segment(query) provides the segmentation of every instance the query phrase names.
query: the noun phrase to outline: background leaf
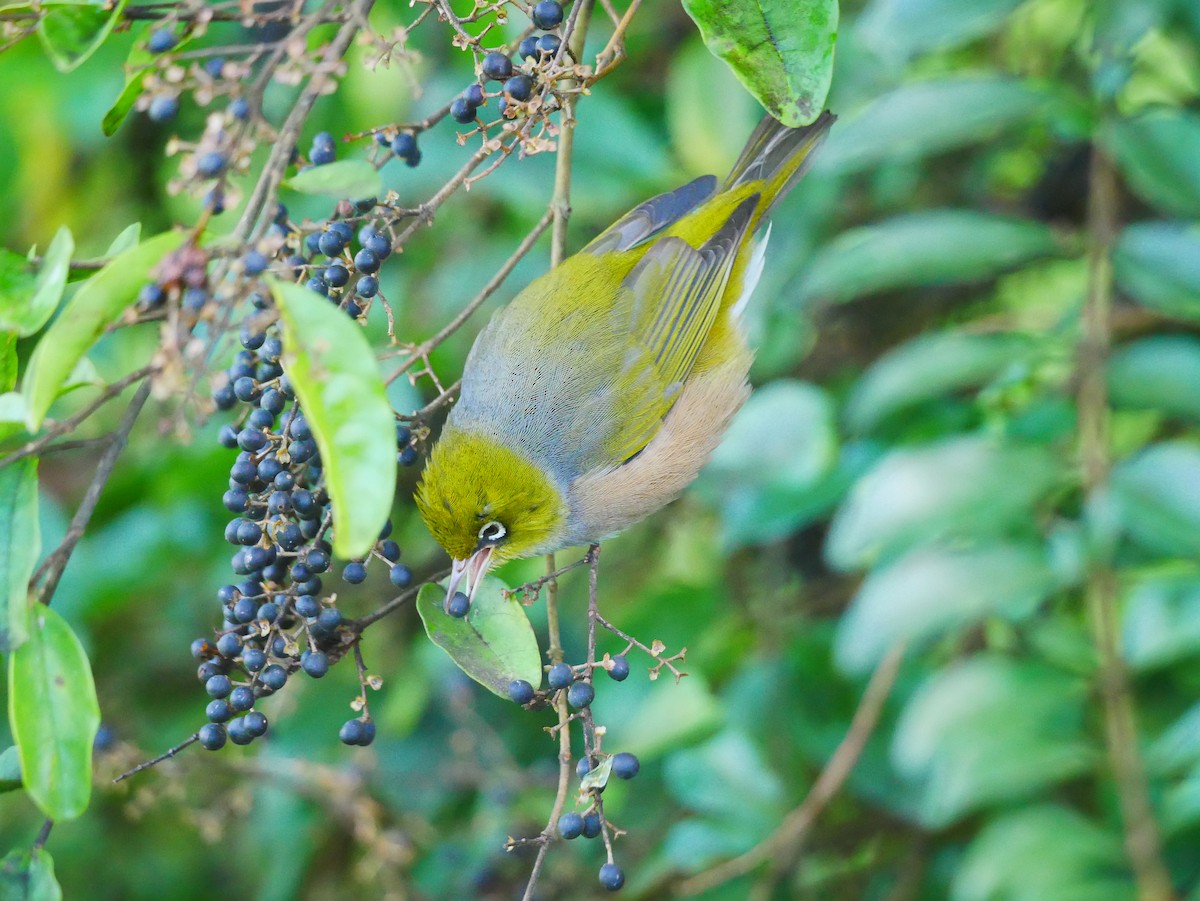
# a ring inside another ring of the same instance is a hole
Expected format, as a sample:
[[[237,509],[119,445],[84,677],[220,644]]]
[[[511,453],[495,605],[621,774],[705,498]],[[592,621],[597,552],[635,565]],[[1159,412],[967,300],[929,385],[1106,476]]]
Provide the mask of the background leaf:
[[[100,712],[88,658],[76,635],[56,611],[39,603],[35,610],[29,639],[9,656],[9,722],[19,750],[25,790],[47,817],[59,821],[77,818],[87,807],[91,792],[92,744],[100,723]]]
[[[1018,6],[1021,0],[873,0],[857,19],[855,32],[867,47],[894,63],[902,63],[912,56],[931,49],[953,46],[988,33],[1000,25],[1011,10]]]
[[[48,852],[43,847],[34,855],[28,850],[15,850],[8,853],[0,862],[0,898],[4,901],[61,901],[62,893],[55,876],[53,861]]]
[[[1120,287],[1143,305],[1168,315],[1193,320],[1200,319],[1200,226],[1184,223],[1148,222],[1127,226],[1121,234],[1114,252],[1114,273]]]
[[[1102,134],[1104,144],[1113,155],[1121,172],[1132,189],[1144,199],[1163,210],[1178,216],[1200,217],[1200,114],[1179,110],[1149,114],[1133,119],[1122,119],[1110,123]]]
[[[46,3],[46,12],[38,22],[38,33],[48,56],[60,72],[68,72],[76,68],[93,55],[107,37],[128,0],[116,0],[110,9],[101,4],[81,3]]]
[[[1117,349],[1107,363],[1107,379],[1112,402],[1117,406],[1138,409],[1154,409],[1172,415],[1200,421],[1200,393],[1196,390],[1200,382],[1200,340],[1186,335],[1157,335],[1133,342]]]
[[[1189,557],[1200,554],[1200,448],[1185,442],[1172,442],[1153,445],[1113,469],[1110,489],[1120,523],[1131,537],[1146,549],[1166,555]]]
[[[487,577],[477,591],[469,613],[463,618],[452,617],[442,611],[447,589],[444,584],[426,584],[418,593],[417,608],[430,640],[443,649],[464,673],[497,695],[507,699],[509,683],[521,678],[537,688],[542,682],[541,656],[536,637],[520,600],[503,596],[504,584],[494,577]]]
[[[3,614],[0,618],[0,653],[8,653],[22,644],[28,637],[29,613],[28,584],[41,549],[37,497],[37,458],[27,458],[0,469],[0,521],[6,525],[0,532],[0,598],[3,605]]]
[[[396,472],[395,422],[373,352],[361,328],[328,299],[295,284],[270,281],[282,317],[285,366],[319,449],[332,506],[334,553],[351,560],[367,553],[374,545],[390,513],[395,492]]]
[[[12,791],[21,787],[21,776],[19,754],[18,750],[14,745],[0,752],[0,792]]]
[[[32,291],[28,291],[27,273],[23,266],[21,275],[16,278],[15,291],[5,290],[0,303],[0,330],[12,330],[23,337],[35,333],[46,323],[59,304],[67,279],[70,259],[74,249],[74,241],[68,228],[61,226],[45,252],[42,265],[33,282]]]
[[[786,125],[796,127],[812,122],[822,111],[832,76],[834,48],[838,25],[838,0],[684,0],[684,8],[696,23],[710,51],[727,62],[739,79],[771,115]]]
[[[337,161],[319,166],[313,166],[286,180],[283,185],[300,193],[321,195],[342,199],[356,200],[379,196],[383,189],[381,177],[377,169],[365,160],[356,159]]]

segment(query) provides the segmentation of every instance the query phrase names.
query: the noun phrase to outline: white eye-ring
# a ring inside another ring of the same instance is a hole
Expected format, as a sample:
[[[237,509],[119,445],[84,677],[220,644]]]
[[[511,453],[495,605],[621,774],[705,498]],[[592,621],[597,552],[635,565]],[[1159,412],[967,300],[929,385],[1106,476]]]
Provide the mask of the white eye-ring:
[[[483,542],[489,544],[495,544],[504,538],[507,534],[507,530],[504,525],[496,521],[490,521],[481,528],[478,534],[479,539]]]

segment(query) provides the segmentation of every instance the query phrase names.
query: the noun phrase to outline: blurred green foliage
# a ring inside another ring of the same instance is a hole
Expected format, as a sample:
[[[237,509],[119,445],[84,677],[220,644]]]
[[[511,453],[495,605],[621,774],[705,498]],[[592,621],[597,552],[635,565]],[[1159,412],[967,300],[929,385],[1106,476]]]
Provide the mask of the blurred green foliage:
[[[1099,572],[1111,578],[1140,731],[1128,744],[1142,754],[1167,866],[1179,898],[1200,899],[1200,405],[1200,7],[1190,0],[872,0],[844,3],[830,105],[841,117],[815,168],[775,213],[767,270],[749,313],[758,388],[695,489],[665,512],[603,547],[601,610],[626,632],[687,650],[687,679],[600,681],[595,716],[609,727],[605,748],[638,752],[643,773],[605,794],[631,898],[669,898],[674,882],[760,843],[801,800],[847,730],[869,672],[900,639],[908,649],[896,686],[854,772],[793,859],[706,892],[702,898],[1057,901],[1137,898],[1105,736],[1104,692],[1085,597]],[[192,733],[204,712],[187,645],[219,619],[214,593],[229,571],[220,499],[231,454],[215,445],[216,420],[181,444],[160,438],[170,405],[141,421],[53,604],[84,639],[112,744],[99,754],[91,809],[54,829],[48,847],[68,899],[296,898],[515,898],[531,857],[501,851],[506,836],[536,834],[552,802],[556,767],[548,715],[524,712],[471,682],[426,637],[411,606],[368,630],[363,653],[384,684],[373,706],[380,734],[371,749],[345,749],[335,736],[359,687],[348,665],[273,700],[271,738],[250,750],[190,751],[118,787],[110,777]],[[197,216],[197,204],[165,190],[176,164],[162,153],[171,133],[195,132],[205,112],[186,103],[179,121],[162,127],[135,113],[107,140],[100,119],[121,91],[132,36],[119,30],[81,68],[61,75],[31,39],[0,55],[0,239],[19,255],[69,225],[82,257],[98,255],[133,220],[151,233]],[[647,0],[630,25],[627,62],[579,103],[570,237],[573,249],[637,201],[732,162],[758,111],[673,0]],[[441,209],[431,230],[381,273],[402,336],[417,341],[433,333],[481,287],[546,208],[554,164],[550,155],[510,162]],[[1086,217],[1095,151],[1116,164],[1111,309],[1109,479],[1089,491],[1080,475],[1077,353],[1089,283],[1087,248],[1106,239]],[[425,25],[410,37],[423,56],[414,72],[365,67],[354,53],[339,94],[320,101],[312,127],[347,133],[426,114],[465,85],[469,66],[443,26]],[[41,462],[43,548],[59,542],[95,459],[84,449]],[[429,135],[421,168],[384,167],[384,183],[411,200],[438,188],[469,153],[446,127]],[[554,846],[536,897],[593,898],[599,849]],[[136,369],[155,349],[154,333],[127,329],[104,338],[89,357],[108,382]],[[413,474],[401,474],[395,536],[416,570],[431,573],[439,560],[409,501]],[[42,817],[22,792],[0,793],[0,848],[29,848]],[[580,569],[562,579],[567,660],[583,659],[586,575]],[[347,611],[366,614],[393,594],[379,575],[343,595]],[[439,373],[459,372],[472,335],[459,332],[433,355]],[[491,309],[546,266],[538,251],[520,263]],[[387,31],[412,16],[407,4],[378,4],[372,24]],[[541,561],[519,561],[502,573],[511,585],[541,575]],[[293,209],[320,218],[325,201],[290,194]],[[59,418],[95,394],[85,387],[56,402]],[[79,438],[111,429],[121,411],[109,407]],[[421,398],[401,386],[392,403],[412,408]],[[528,610],[545,648],[544,606]],[[282,88],[267,111],[287,108]]]

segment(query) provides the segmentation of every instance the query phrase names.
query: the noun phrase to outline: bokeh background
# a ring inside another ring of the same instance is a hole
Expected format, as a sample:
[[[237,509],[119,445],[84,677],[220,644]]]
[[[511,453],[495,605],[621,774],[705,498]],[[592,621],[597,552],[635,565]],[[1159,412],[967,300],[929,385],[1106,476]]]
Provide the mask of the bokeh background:
[[[708,470],[681,501],[603,547],[600,585],[604,615],[633,635],[687,650],[687,679],[649,681],[644,657],[623,685],[600,678],[595,709],[609,749],[637,752],[643,773],[605,794],[630,898],[671,898],[679,876],[697,873],[764,840],[801,801],[847,729],[871,670],[898,638],[910,637],[900,676],[857,768],[800,848],[700,898],[1071,901],[1137,898],[1107,752],[1095,648],[1084,598],[1097,568],[1116,575],[1120,638],[1138,708],[1139,748],[1178,897],[1200,899],[1200,449],[1200,339],[1200,7],[1191,0],[847,0],[829,106],[842,117],[815,168],[776,212],[766,274],[750,311],[757,391]],[[187,753],[118,787],[111,776],[183,739],[203,722],[204,696],[187,646],[220,622],[215,590],[229,579],[221,496],[232,454],[215,443],[220,414],[182,443],[163,431],[171,403],[143,417],[53,602],[86,641],[106,722],[93,805],[80,820],[56,825],[49,846],[68,899],[519,898],[531,859],[501,851],[506,836],[540,831],[554,795],[555,755],[548,714],[523,712],[468,681],[426,637],[412,609],[398,611],[367,632],[365,660],[385,684],[372,703],[380,734],[371,749],[346,749],[336,738],[358,685],[348,664],[321,681],[297,680],[266,705],[272,734],[251,748]],[[135,114],[108,140],[99,121],[119,91],[137,25],[69,76],[54,71],[33,39],[0,54],[0,238],[19,253],[68,224],[83,256],[96,255],[132,220],[150,233],[197,218],[198,205],[165,189],[177,162],[163,153],[171,135],[198,133],[205,111],[190,104],[167,126]],[[647,196],[730,165],[761,111],[705,45],[675,0],[646,0],[628,32],[628,61],[578,104],[571,249]],[[550,155],[512,161],[453,200],[380,276],[406,340],[431,335],[484,284],[547,207],[554,169]],[[1085,492],[1078,469],[1077,351],[1097,225],[1086,218],[1094,151],[1115,161],[1117,250],[1109,485]],[[342,134],[424,116],[469,81],[469,57],[451,48],[449,28],[429,22],[411,36],[422,57],[410,69],[366,68],[355,50],[339,92],[319,103],[311,128]],[[82,451],[42,462],[44,547],[61,537],[95,461]],[[386,183],[411,200],[437,189],[468,155],[448,122],[424,139],[421,167],[386,166]],[[554,846],[536,897],[597,897],[598,842]],[[405,472],[395,507],[396,532],[408,563],[424,574],[442,565],[409,500],[416,472]],[[90,355],[109,381],[143,364],[158,337],[150,326],[110,335]],[[42,819],[22,793],[0,794],[0,848],[28,846]],[[582,569],[562,580],[567,660],[583,659],[586,583]],[[339,592],[343,611],[366,614],[393,594],[380,573]],[[433,356],[438,372],[453,380],[486,310]],[[547,265],[547,240],[516,269],[490,311]],[[413,18],[407,4],[378,4],[371,22],[383,32]],[[396,408],[413,409],[432,394],[425,383],[395,389]],[[79,437],[111,429],[121,409],[112,404]],[[540,560],[503,571],[511,585],[539,575]],[[324,204],[291,196],[291,209],[323,217]],[[599,18],[588,44],[596,52],[609,33]],[[544,605],[528,611],[545,645]],[[83,388],[55,412],[87,402]]]

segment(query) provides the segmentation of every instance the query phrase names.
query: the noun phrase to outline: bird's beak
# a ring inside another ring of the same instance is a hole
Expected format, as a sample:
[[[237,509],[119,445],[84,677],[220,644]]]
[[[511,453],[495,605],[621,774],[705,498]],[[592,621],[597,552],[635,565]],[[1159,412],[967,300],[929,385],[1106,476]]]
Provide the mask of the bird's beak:
[[[494,546],[488,545],[477,550],[468,558],[461,560],[453,560],[444,607],[448,611],[449,601],[459,589],[467,594],[469,601],[473,603],[475,594],[490,567]]]

